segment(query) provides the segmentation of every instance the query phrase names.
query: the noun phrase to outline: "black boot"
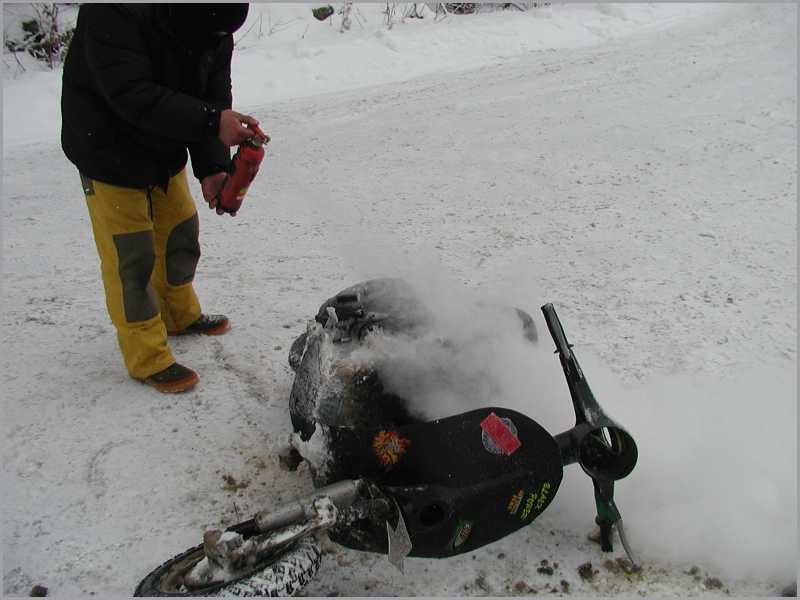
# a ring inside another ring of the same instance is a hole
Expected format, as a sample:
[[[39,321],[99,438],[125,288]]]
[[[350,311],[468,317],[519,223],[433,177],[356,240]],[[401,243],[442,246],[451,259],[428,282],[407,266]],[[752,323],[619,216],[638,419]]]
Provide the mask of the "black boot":
[[[173,363],[172,365],[142,380],[145,383],[152,386],[162,393],[179,393],[191,389],[199,381],[199,377],[196,372],[177,363]]]
[[[168,333],[173,336],[196,334],[215,335],[222,335],[230,329],[230,321],[225,315],[211,315],[201,314],[199,318],[191,324],[182,330],[169,332]]]

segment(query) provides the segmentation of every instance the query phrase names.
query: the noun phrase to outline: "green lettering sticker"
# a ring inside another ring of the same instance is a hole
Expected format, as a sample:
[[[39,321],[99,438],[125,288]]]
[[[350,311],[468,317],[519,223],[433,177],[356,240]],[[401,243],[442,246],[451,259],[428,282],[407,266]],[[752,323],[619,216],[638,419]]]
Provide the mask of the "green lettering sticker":
[[[546,503],[552,488],[551,484],[548,482],[544,482],[540,487],[538,491],[531,491],[524,503],[523,509],[520,515],[520,520],[525,520],[534,513],[534,516],[542,511]]]

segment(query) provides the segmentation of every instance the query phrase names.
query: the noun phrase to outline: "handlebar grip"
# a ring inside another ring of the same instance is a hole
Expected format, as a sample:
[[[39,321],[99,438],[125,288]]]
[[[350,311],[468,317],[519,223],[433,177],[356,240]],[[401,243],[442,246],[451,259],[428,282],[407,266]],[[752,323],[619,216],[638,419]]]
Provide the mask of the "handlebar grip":
[[[541,307],[547,326],[556,345],[557,352],[565,359],[571,354],[570,345],[567,340],[565,333],[552,303],[548,303]]]

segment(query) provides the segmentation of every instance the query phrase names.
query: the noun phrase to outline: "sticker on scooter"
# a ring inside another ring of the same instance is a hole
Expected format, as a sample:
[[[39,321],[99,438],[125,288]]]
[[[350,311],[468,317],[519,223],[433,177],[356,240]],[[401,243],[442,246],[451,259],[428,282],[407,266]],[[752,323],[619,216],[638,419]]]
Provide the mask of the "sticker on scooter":
[[[397,432],[389,431],[380,431],[373,440],[372,447],[379,462],[384,466],[395,465],[406,452],[411,443],[410,439],[402,438]]]
[[[484,446],[487,451],[493,454],[502,454],[511,455],[522,445],[517,435],[517,429],[511,420],[507,418],[500,418],[493,412],[480,423],[482,430],[482,441]]]
[[[510,515],[516,515],[521,505],[522,501],[524,497],[524,491],[525,490],[521,489],[512,496],[507,505],[507,510]]]
[[[544,482],[538,491],[531,491],[525,502],[525,505],[521,514],[520,517],[523,521],[528,518],[534,510],[536,514],[542,511],[546,503],[552,485],[548,482]]]
[[[451,544],[454,549],[455,549],[462,545],[469,537],[473,529],[473,521],[467,520],[460,520]]]

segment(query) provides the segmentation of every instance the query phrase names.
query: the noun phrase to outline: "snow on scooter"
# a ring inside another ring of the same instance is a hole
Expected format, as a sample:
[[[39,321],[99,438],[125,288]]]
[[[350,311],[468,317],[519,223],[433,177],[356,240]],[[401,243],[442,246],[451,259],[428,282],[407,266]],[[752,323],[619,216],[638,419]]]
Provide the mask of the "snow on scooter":
[[[293,502],[257,513],[253,518],[222,531],[206,530],[202,543],[167,561],[144,578],[136,589],[135,596],[264,595],[292,595],[310,580],[319,568],[322,553],[314,533],[326,530],[331,540],[348,548],[387,554],[388,560],[402,571],[405,557],[444,558],[471,551],[494,542],[531,523],[551,504],[558,490],[565,466],[577,463],[592,480],[602,549],[610,552],[615,528],[632,563],[637,564],[627,543],[620,513],[614,501],[614,482],[629,475],[637,462],[637,447],[631,435],[605,414],[593,395],[552,304],[541,306],[566,378],[576,417],[576,425],[554,436],[528,416],[507,408],[488,407],[427,421],[414,412],[408,400],[386,390],[377,367],[364,360],[363,346],[375,335],[402,335],[413,341],[429,325],[429,315],[408,284],[399,279],[377,279],[351,286],[325,302],[307,329],[292,345],[289,361],[296,374],[289,402],[296,450],[308,462],[316,490]],[[513,308],[520,320],[525,338],[536,342],[536,329],[530,314]]]

